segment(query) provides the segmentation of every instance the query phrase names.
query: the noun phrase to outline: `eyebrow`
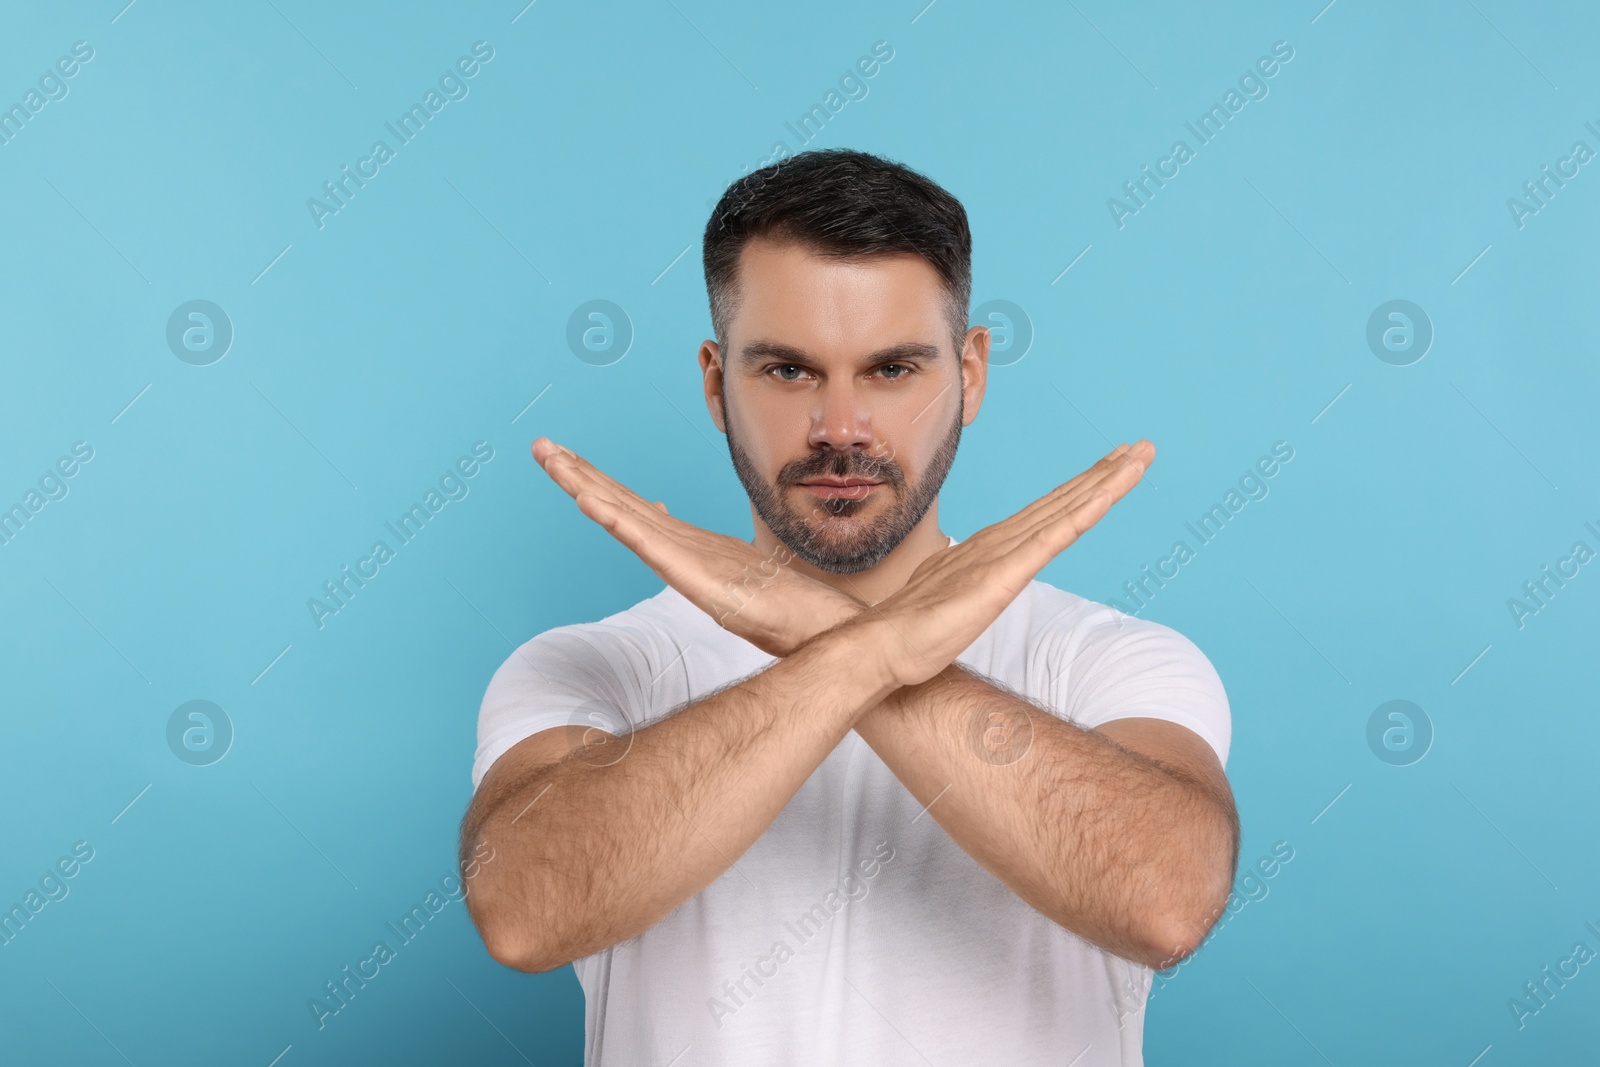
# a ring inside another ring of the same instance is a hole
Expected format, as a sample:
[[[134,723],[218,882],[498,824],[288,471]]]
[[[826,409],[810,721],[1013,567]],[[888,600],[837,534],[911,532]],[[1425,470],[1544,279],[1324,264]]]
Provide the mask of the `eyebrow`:
[[[775,359],[798,364],[811,364],[815,361],[810,354],[797,347],[774,341],[756,340],[741,347],[736,360],[741,365],[748,365],[763,359]],[[919,342],[901,342],[871,353],[864,359],[868,365],[896,361],[935,361],[940,358],[940,349],[936,345]]]

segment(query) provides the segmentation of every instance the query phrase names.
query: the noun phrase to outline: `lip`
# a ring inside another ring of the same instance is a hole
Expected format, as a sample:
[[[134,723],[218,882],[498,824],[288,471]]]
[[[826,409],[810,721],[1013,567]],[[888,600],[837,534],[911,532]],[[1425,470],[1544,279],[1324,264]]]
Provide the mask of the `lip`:
[[[843,479],[820,479],[798,483],[800,487],[810,492],[820,499],[845,499],[856,500],[863,499],[882,483],[860,478],[845,478]]]

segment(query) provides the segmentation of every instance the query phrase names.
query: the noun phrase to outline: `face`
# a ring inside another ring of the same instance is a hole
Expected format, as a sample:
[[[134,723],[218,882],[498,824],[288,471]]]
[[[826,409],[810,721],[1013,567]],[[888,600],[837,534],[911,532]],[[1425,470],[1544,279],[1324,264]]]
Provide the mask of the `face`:
[[[708,341],[700,353],[713,420],[726,433],[733,465],[761,521],[803,561],[838,575],[858,573],[878,564],[927,517],[955,457],[962,428],[975,416],[982,397],[988,336],[981,326],[967,332],[962,354],[952,350],[943,284],[930,263],[911,254],[845,260],[816,255],[798,244],[752,240],[740,260],[736,311],[728,325],[727,352]]]

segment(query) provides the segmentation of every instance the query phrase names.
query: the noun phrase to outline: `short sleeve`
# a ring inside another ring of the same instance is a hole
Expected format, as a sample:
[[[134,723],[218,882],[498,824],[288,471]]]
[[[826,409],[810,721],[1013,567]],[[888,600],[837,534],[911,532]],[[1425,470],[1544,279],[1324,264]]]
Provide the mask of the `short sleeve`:
[[[1126,717],[1153,717],[1175,722],[1194,731],[1211,746],[1225,767],[1231,741],[1231,716],[1227,696],[1218,673],[1203,652],[1189,639],[1172,628],[1105,607],[1040,645],[1054,650],[1047,665],[1051,706],[1087,730]]]
[[[559,627],[540,634],[516,648],[491,677],[480,707],[472,783],[475,792],[494,761],[520,741],[540,731],[566,725],[593,726],[617,736],[631,731],[638,724],[641,696],[640,676],[648,677],[638,646],[597,623]]]

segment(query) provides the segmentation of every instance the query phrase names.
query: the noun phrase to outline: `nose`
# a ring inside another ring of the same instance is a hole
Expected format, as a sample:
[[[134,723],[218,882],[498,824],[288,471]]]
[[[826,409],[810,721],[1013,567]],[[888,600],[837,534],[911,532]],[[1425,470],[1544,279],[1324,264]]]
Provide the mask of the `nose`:
[[[827,447],[843,450],[868,447],[873,439],[871,414],[858,394],[854,381],[848,377],[831,379],[817,392],[807,441],[812,448]]]

